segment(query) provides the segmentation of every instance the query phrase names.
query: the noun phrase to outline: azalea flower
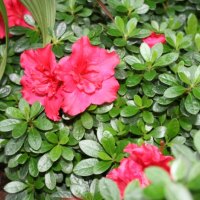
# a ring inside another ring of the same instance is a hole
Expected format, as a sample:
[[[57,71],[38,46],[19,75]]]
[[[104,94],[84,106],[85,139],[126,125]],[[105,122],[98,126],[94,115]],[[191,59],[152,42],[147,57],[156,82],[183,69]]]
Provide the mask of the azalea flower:
[[[21,26],[31,28],[33,27],[29,25],[25,22],[24,17],[26,14],[31,15],[31,14],[27,9],[20,1],[21,0],[4,0],[4,3],[7,11],[8,21],[8,26],[10,27],[17,26]],[[4,38],[5,36],[5,29],[3,20],[1,15],[0,20],[0,38]]]
[[[137,179],[140,183],[140,187],[145,187],[150,184],[150,183],[146,176],[145,175],[144,171],[147,167],[154,166],[160,167],[170,173],[169,161],[173,160],[173,156],[167,156],[163,155],[157,147],[149,144],[144,144],[141,146],[139,146],[135,144],[129,144],[123,151],[129,153],[129,157],[127,158],[122,159],[118,168],[113,169],[108,173],[106,177],[112,179],[117,184],[120,191],[121,197],[123,197],[126,186],[132,181]]]
[[[4,38],[5,36],[5,27],[2,15],[0,13],[0,39]]]
[[[56,70],[58,67],[55,56],[51,49],[51,45],[45,46],[47,47],[34,50],[27,50],[22,53],[20,59],[20,63],[24,71],[24,75],[21,80],[22,88],[22,96],[31,104],[35,102],[35,101],[39,101],[45,108],[46,116],[55,121],[60,119],[59,115],[59,111],[61,107],[63,99],[62,96],[63,88],[63,83],[56,74]]]
[[[102,48],[95,46],[91,45],[89,39],[85,36],[78,40],[72,47],[72,54],[68,57],[63,58],[59,63],[60,65],[60,77],[64,83],[64,99],[62,107],[64,112],[72,116],[76,115],[86,110],[86,108],[92,104],[101,105],[101,104],[113,102],[117,97],[117,92],[119,88],[119,84],[114,76],[114,69],[118,63],[119,64],[120,60],[118,56],[115,52],[109,52]]]
[[[152,32],[151,35],[143,39],[143,42],[147,43],[149,46],[149,47],[153,47],[155,44],[160,43],[165,43],[166,41],[165,36],[162,34],[158,34],[154,32]]]

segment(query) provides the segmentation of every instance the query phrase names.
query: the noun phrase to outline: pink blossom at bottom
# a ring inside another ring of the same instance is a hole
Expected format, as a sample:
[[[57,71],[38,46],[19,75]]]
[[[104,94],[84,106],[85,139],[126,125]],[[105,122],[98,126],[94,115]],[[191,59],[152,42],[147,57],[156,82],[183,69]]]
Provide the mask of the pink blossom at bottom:
[[[169,163],[174,158],[171,156],[167,156],[163,155],[157,147],[149,144],[144,144],[141,146],[139,146],[135,144],[130,144],[123,150],[126,152],[130,154],[131,155],[127,158],[122,159],[118,168],[113,169],[108,173],[106,177],[111,179],[117,184],[120,191],[121,197],[123,197],[125,189],[130,182],[134,180],[138,180],[140,183],[140,187],[145,187],[150,184],[150,183],[146,176],[144,172],[145,168],[152,166],[155,166],[160,167],[167,171],[169,174],[170,170]]]

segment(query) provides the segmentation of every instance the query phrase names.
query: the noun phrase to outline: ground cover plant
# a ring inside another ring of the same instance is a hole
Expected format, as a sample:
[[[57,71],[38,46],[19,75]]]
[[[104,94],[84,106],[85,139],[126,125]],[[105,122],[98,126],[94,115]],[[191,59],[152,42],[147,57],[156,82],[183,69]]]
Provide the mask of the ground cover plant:
[[[69,199],[98,200],[200,200],[200,38],[200,0],[41,0],[0,0],[0,7],[0,128],[0,162],[5,165],[5,173],[10,181],[3,187],[7,193],[6,200],[46,200]]]

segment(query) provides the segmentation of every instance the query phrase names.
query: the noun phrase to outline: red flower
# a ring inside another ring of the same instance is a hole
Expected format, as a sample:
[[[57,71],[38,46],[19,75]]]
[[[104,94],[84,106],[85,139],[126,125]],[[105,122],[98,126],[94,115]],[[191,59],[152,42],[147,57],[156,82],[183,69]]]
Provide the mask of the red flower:
[[[21,83],[23,87],[22,92],[23,97],[31,104],[38,100],[45,108],[45,111],[48,117],[54,121],[59,120],[59,111],[61,107],[63,99],[62,96],[62,88],[63,82],[57,77],[56,70],[58,67],[55,56],[52,51],[50,45],[48,45],[44,48],[33,50],[28,50],[24,51],[21,55],[20,61],[21,65],[24,69],[25,75],[21,78]]]
[[[148,44],[150,46],[148,47],[153,47],[155,44],[160,43],[165,43],[166,41],[165,36],[162,34],[157,34],[154,32],[152,32],[151,35],[143,39],[143,42]]]
[[[29,14],[27,15],[31,15],[31,14],[26,8],[20,1],[21,0],[4,0],[4,3],[7,11],[8,19],[8,23],[9,27],[17,26],[21,26],[25,27],[32,28],[31,26],[26,23],[24,19],[24,15]],[[0,17],[0,38],[4,38],[5,36],[5,30],[4,23],[2,17]]]
[[[65,90],[63,106],[62,107],[65,112],[72,116],[76,115],[82,112],[89,106],[92,104],[100,105],[104,103],[108,103],[113,102],[116,98],[119,87],[119,83],[117,81],[114,76],[114,69],[119,62],[120,61],[118,55],[114,52],[109,52],[104,49],[91,45],[88,37],[81,37],[72,47],[72,53],[70,57],[63,58],[60,62],[61,67],[61,71],[60,75],[65,83],[64,90]]]
[[[0,13],[0,39],[4,38],[5,36],[5,27],[2,15]]]
[[[123,197],[124,191],[127,185],[132,181],[137,179],[140,183],[141,187],[144,187],[150,184],[144,172],[145,168],[152,166],[157,166],[162,168],[168,172],[170,171],[169,164],[170,161],[174,158],[170,156],[164,156],[157,147],[153,146],[149,144],[145,144],[139,147],[138,145],[134,144],[130,144],[123,150],[126,152],[130,154],[130,156],[121,160],[119,167],[112,170],[108,173],[106,177],[111,179],[116,182],[120,190],[121,196],[122,197]]]

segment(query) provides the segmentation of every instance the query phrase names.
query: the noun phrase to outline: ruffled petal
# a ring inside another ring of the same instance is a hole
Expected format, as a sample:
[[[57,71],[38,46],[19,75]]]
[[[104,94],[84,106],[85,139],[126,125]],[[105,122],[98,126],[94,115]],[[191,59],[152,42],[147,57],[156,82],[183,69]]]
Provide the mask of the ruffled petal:
[[[119,84],[117,80],[113,77],[102,82],[102,86],[101,89],[96,90],[96,92],[91,96],[91,100],[92,104],[95,104],[100,105],[104,103],[110,103],[117,99],[117,92],[119,88]]]
[[[89,105],[91,104],[89,96],[86,93],[82,92],[78,91],[80,90],[76,90],[73,92],[69,93],[65,93],[64,96],[63,106],[62,107],[64,112],[71,116],[74,116],[86,110]]]

